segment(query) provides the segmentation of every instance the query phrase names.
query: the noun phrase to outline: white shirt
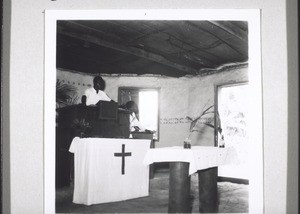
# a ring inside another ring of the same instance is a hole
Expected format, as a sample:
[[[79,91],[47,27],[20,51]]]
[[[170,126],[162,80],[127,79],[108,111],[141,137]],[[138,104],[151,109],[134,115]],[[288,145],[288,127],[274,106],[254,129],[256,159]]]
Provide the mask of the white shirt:
[[[133,111],[130,115],[130,130],[131,132],[135,131],[135,128],[134,127],[136,126],[140,128],[140,131],[144,131],[144,129],[141,125],[134,112]]]
[[[104,91],[99,90],[97,94],[96,90],[93,88],[89,88],[85,91],[84,95],[87,97],[86,101],[86,105],[93,105],[97,104],[100,100],[107,101],[111,101],[111,100],[106,94]]]

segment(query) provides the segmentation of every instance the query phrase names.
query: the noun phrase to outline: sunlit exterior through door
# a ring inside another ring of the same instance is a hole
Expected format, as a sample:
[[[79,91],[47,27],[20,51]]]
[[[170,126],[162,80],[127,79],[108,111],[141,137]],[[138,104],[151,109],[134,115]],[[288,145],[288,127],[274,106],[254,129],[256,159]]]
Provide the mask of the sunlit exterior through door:
[[[218,171],[219,176],[236,178],[245,179],[249,179],[248,172],[249,171],[248,164],[249,143],[248,136],[247,111],[248,93],[248,84],[240,84],[238,85],[232,85],[219,87],[218,94],[218,109],[220,116],[221,121],[222,133],[224,136],[225,143],[225,147],[234,147],[237,152],[239,160],[239,164],[235,165],[221,166]]]
[[[153,136],[157,136],[158,124],[158,91],[140,91],[139,94],[139,118],[142,125],[145,128],[152,131],[156,131]]]

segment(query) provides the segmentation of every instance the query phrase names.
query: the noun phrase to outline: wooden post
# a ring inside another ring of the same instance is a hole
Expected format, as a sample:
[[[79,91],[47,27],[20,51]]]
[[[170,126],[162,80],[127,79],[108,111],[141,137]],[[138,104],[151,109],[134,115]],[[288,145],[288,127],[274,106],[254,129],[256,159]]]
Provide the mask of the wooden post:
[[[191,211],[190,196],[190,184],[189,167],[189,163],[185,162],[170,162],[170,168],[169,189],[169,201],[168,212],[171,213],[190,213]]]
[[[218,195],[217,184],[218,168],[216,167],[215,167],[203,170],[199,170],[198,172],[199,200],[199,212],[202,213],[218,213]]]

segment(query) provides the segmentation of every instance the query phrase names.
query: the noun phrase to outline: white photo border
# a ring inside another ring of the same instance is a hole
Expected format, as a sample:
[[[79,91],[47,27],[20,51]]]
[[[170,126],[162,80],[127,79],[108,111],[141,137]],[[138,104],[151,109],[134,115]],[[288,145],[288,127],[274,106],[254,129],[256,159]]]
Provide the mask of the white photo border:
[[[248,21],[249,43],[249,83],[251,94],[249,98],[249,105],[251,110],[249,119],[251,119],[249,128],[251,145],[249,149],[251,171],[249,181],[249,212],[254,214],[263,213],[263,136],[262,95],[262,80],[261,57],[261,46],[260,17],[261,11],[258,9],[193,9],[148,10],[125,10],[45,10],[45,65],[44,69],[45,73],[44,78],[44,213],[55,213],[55,121],[56,71],[56,24],[58,20],[193,20]]]

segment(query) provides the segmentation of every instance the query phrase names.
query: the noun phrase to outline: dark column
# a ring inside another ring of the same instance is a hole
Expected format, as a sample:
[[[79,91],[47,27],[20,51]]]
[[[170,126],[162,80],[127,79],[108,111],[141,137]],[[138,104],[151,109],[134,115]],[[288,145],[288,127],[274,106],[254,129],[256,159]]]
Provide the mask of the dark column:
[[[202,213],[217,213],[218,211],[218,200],[217,179],[218,171],[217,167],[207,169],[198,171],[198,179],[199,185],[198,183],[199,189],[199,212]]]
[[[190,198],[190,184],[189,167],[189,163],[185,162],[170,162],[170,166],[169,195],[169,203],[168,212],[171,213],[190,213],[191,211]]]

